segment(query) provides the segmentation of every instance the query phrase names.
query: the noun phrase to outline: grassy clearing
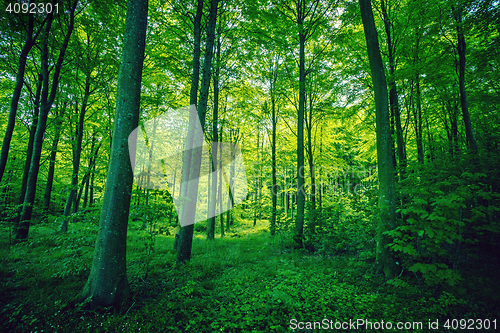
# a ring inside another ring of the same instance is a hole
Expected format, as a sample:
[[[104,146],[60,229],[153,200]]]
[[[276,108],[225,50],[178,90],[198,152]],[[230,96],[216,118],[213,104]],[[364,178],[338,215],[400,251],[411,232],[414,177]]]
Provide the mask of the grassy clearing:
[[[63,311],[63,306],[81,290],[89,273],[97,229],[95,224],[74,223],[67,234],[58,233],[53,226],[40,224],[32,227],[30,241],[9,247],[8,229],[2,232],[0,271],[1,280],[0,295],[2,304],[0,322],[0,331],[5,332],[291,332],[290,321],[294,319],[305,322],[320,321],[326,318],[334,323],[360,319],[389,322],[422,322],[425,332],[429,321],[439,319],[441,324],[448,318],[492,318],[500,303],[494,291],[495,279],[490,266],[478,264],[469,271],[460,287],[453,289],[429,289],[419,286],[399,288],[385,284],[381,277],[371,274],[373,256],[369,250],[345,253],[337,256],[327,256],[292,250],[288,246],[289,238],[280,236],[271,237],[263,220],[254,229],[251,221],[242,219],[224,239],[219,238],[212,242],[205,241],[205,232],[196,232],[193,244],[193,259],[187,265],[176,267],[173,246],[173,229],[168,237],[139,229],[140,222],[130,223],[128,242],[128,276],[134,294],[120,310],[91,311],[80,309]],[[310,332],[320,330],[312,329],[295,331]],[[364,331],[363,326],[355,331]]]

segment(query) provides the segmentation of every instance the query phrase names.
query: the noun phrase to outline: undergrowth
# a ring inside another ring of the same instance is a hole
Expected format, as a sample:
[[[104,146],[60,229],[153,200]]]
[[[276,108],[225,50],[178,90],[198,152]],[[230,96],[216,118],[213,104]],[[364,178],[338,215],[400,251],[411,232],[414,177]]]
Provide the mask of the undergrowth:
[[[332,244],[332,251],[323,250],[314,253],[304,250],[294,250],[290,243],[292,238],[270,235],[267,221],[260,221],[254,229],[252,221],[239,218],[223,239],[217,238],[211,243],[205,239],[205,232],[196,232],[193,244],[192,260],[186,265],[175,266],[174,229],[161,234],[153,228],[142,228],[142,221],[130,222],[127,254],[129,282],[134,293],[119,310],[90,311],[81,309],[63,310],[64,305],[82,289],[90,270],[97,225],[90,223],[72,223],[67,234],[57,233],[55,224],[39,224],[32,227],[29,241],[15,245],[8,244],[8,228],[2,230],[0,269],[1,285],[0,290],[1,308],[0,331],[5,332],[290,332],[291,319],[301,322],[321,321],[326,318],[335,322],[362,319],[389,322],[423,322],[425,328],[429,320],[453,318],[492,318],[499,305],[498,298],[490,294],[488,299],[477,284],[487,289],[495,286],[494,276],[498,271],[485,274],[487,266],[464,272],[464,278],[459,286],[440,290],[418,285],[399,288],[386,284],[382,277],[372,273],[373,249],[366,248],[341,252]]]

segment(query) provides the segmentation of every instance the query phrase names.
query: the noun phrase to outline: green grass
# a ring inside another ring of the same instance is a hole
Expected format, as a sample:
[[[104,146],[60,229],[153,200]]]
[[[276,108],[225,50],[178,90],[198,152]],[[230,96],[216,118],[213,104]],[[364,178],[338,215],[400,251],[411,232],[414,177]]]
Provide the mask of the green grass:
[[[212,242],[205,240],[205,232],[196,233],[193,242],[192,260],[186,265],[176,266],[172,229],[169,236],[155,235],[140,229],[140,222],[132,222],[129,227],[127,260],[129,281],[134,295],[119,311],[111,310],[92,311],[80,309],[63,310],[63,306],[82,289],[89,273],[97,229],[97,225],[80,223],[70,224],[70,231],[66,234],[56,233],[56,226],[40,224],[31,228],[29,242],[10,246],[7,228],[2,231],[0,261],[0,298],[2,303],[0,321],[0,332],[290,332],[290,320],[304,321],[320,321],[326,317],[334,322],[361,319],[396,322],[422,321],[425,328],[429,320],[439,319],[441,323],[448,318],[492,318],[499,305],[498,297],[493,291],[496,281],[492,272],[484,274],[487,267],[476,267],[464,272],[464,284],[454,289],[427,289],[417,285],[399,288],[386,284],[381,277],[372,273],[373,254],[370,249],[333,256],[312,254],[302,250],[291,250],[290,237],[270,236],[266,221],[260,221],[255,229],[252,221],[241,219],[223,239],[217,238]],[[488,291],[483,295],[479,283]]]

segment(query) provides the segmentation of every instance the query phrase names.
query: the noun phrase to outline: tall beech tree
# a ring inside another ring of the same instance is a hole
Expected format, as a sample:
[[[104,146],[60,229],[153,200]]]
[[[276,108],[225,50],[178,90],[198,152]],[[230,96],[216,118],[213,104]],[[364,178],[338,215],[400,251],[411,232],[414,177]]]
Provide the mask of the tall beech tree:
[[[17,241],[27,239],[31,219],[36,192],[36,188],[42,150],[43,141],[48,115],[57,93],[62,66],[64,62],[66,50],[74,28],[75,12],[79,0],[76,0],[70,3],[69,14],[69,21],[66,33],[62,44],[60,47],[59,55],[56,62],[52,79],[52,85],[49,92],[49,37],[54,17],[54,12],[49,13],[45,29],[45,38],[41,54],[41,67],[43,79],[40,112],[36,131],[32,157],[31,162],[23,207],[19,224],[15,227],[15,237]]]
[[[130,289],[126,274],[126,239],[130,204],[133,181],[133,174],[130,161],[128,147],[128,136],[138,125],[140,110],[140,104],[141,84],[145,45],[148,10],[148,0],[129,0],[127,6],[127,12],[121,63],[118,77],[117,100],[114,123],[112,148],[99,226],[99,232],[96,243],[91,271],[87,282],[82,291],[71,303],[87,302],[91,307],[106,306],[119,306],[129,293]]]
[[[203,68],[203,73],[200,91],[200,98],[197,105],[197,115],[202,128],[204,128],[208,99],[211,76],[213,51],[214,46],[216,22],[218,6],[219,0],[211,0],[210,4],[209,19],[207,30],[207,35]],[[188,154],[183,158],[182,181],[185,185],[188,180],[196,180],[189,183],[191,186],[185,186],[183,194],[181,186],[181,196],[187,196],[192,202],[196,202],[198,190],[198,178],[200,173],[201,161],[201,142],[194,142],[186,147],[200,147],[195,149],[187,149]],[[193,209],[181,209],[182,219],[185,225],[180,227],[179,234],[179,245],[177,255],[177,263],[183,263],[190,260],[194,227],[194,213]],[[191,92],[191,107],[196,106],[196,93],[193,88],[194,80],[198,81],[198,76],[195,75],[196,71],[196,61],[193,61],[193,72]],[[193,135],[189,131],[187,140],[203,140],[203,136]],[[199,58],[200,51],[195,44],[193,59]],[[190,123],[189,128],[194,130],[195,125],[193,123],[194,119],[190,118]],[[202,1],[198,3],[197,19],[199,7],[203,5]],[[197,32],[195,25],[195,41]]]
[[[297,113],[297,213],[295,219],[295,233],[294,237],[297,247],[303,247],[306,192],[305,185],[304,140],[304,118],[306,98],[306,77],[308,73],[306,70],[306,42],[310,40],[318,31],[320,26],[324,24],[328,21],[332,6],[334,6],[334,2],[325,2],[321,0],[293,0],[295,1],[281,3],[277,6],[277,10],[291,23],[297,27],[297,36],[299,52],[298,64],[299,70],[299,76],[298,85],[299,93]]]
[[[396,210],[395,179],[393,162],[392,143],[389,112],[388,93],[384,69],[378,41],[378,36],[375,24],[370,0],[359,0],[360,7],[366,42],[375,98],[376,118],[377,157],[379,184],[378,204],[379,214],[379,220],[377,230],[376,265],[377,272],[383,272],[388,279],[394,277],[398,270],[398,266],[392,254],[386,245],[390,243],[390,239],[384,234],[385,231],[392,230],[396,227]]]

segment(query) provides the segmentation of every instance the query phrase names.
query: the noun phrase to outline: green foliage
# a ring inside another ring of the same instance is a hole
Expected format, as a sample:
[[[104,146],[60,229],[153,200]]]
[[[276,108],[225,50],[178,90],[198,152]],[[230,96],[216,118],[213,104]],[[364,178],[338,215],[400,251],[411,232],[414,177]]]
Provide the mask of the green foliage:
[[[374,240],[376,220],[375,210],[370,198],[373,192],[366,192],[362,195],[353,195],[341,194],[332,196],[327,204],[323,209],[321,213],[317,213],[315,219],[314,230],[309,227],[312,223],[312,215],[308,216],[308,222],[306,228],[306,244],[314,245],[316,250],[322,254],[336,254],[344,252],[356,253],[364,249],[374,250]]]
[[[406,221],[393,230],[385,232],[394,239],[389,246],[400,258],[404,268],[413,273],[418,279],[422,278],[427,285],[432,286],[441,284],[456,285],[461,279],[460,274],[457,270],[459,263],[467,258],[467,248],[480,242],[485,243],[491,241],[484,238],[487,233],[491,236],[500,232],[498,220],[498,205],[500,201],[500,195],[491,191],[491,187],[487,186],[487,178],[485,173],[473,173],[459,165],[453,168],[440,165],[444,161],[436,161],[435,163],[409,174],[408,178],[400,182],[404,208],[399,210]]]

